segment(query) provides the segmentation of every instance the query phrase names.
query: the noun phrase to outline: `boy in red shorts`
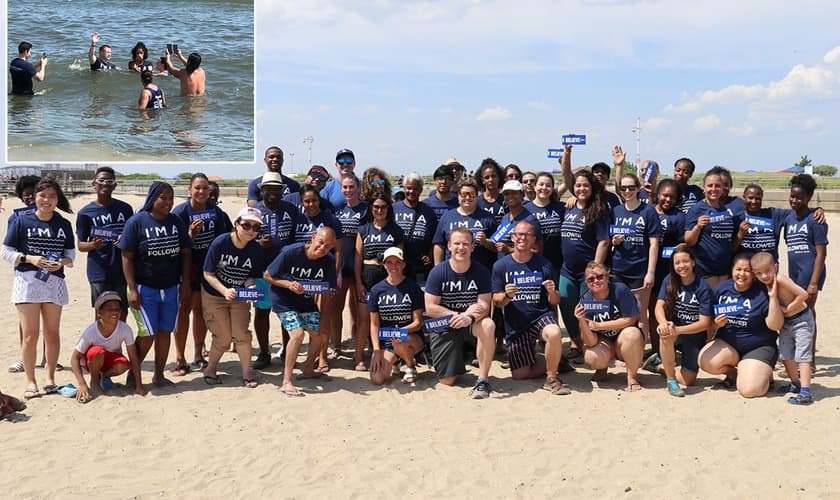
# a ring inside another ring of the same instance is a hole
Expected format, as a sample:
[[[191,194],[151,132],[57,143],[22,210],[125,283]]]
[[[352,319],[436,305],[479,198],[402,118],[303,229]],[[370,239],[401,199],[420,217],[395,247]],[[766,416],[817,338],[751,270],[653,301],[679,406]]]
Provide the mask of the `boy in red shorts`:
[[[73,373],[75,374],[79,388],[76,396],[79,403],[87,403],[100,388],[104,390],[114,385],[109,378],[125,373],[131,367],[135,383],[135,394],[145,395],[146,391],[142,384],[139,360],[134,342],[134,335],[129,326],[119,319],[123,305],[119,293],[112,291],[105,291],[96,298],[94,305],[97,315],[97,321],[86,328],[74,349],[71,359]],[[90,374],[90,387],[86,383],[82,370],[83,366]],[[126,344],[127,358],[122,354],[122,343]]]

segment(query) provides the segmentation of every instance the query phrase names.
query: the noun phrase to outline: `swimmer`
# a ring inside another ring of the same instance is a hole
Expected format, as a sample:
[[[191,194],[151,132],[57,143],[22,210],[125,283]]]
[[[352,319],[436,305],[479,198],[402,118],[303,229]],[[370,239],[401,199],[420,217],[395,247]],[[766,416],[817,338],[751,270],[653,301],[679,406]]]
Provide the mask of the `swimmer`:
[[[180,80],[181,84],[181,96],[192,96],[203,95],[205,92],[205,71],[199,67],[201,63],[201,55],[196,52],[192,52],[187,59],[185,68],[179,69],[173,66],[171,60],[170,54],[168,51],[165,56],[165,65],[170,74]],[[179,51],[175,53],[183,62],[183,57]]]

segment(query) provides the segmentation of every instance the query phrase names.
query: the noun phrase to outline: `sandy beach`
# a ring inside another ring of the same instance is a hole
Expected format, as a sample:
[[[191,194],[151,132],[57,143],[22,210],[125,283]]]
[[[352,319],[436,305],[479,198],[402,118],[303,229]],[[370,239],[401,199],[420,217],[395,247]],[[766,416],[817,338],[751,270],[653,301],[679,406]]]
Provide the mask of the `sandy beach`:
[[[840,409],[840,344],[833,324],[840,321],[838,280],[829,278],[817,304],[820,332],[813,389],[817,402],[808,408],[789,405],[781,394],[746,401],[733,392],[711,390],[720,379],[704,374],[683,399],[668,396],[664,377],[643,371],[641,393],[625,393],[624,370],[611,369],[609,378],[597,388],[589,381],[592,371],[582,367],[562,378],[575,392],[560,398],[540,389],[543,380],[513,381],[496,361],[491,371],[494,394],[489,400],[476,401],[466,398],[476,372],[469,372],[460,387],[437,386],[432,369],[421,366],[419,382],[409,387],[397,381],[383,387],[372,387],[366,374],[353,371],[352,359],[341,358],[325,380],[299,382],[307,396],[293,399],[278,392],[282,369],[276,360],[267,371],[256,372],[261,385],[255,389],[242,388],[236,356],[227,352],[219,365],[224,385],[208,387],[197,372],[173,379],[176,385],[139,398],[123,388],[83,405],[55,394],[32,400],[24,413],[0,422],[4,450],[1,469],[4,498],[256,498],[368,497],[443,498],[531,498],[552,495],[577,498],[839,498],[840,484],[835,468],[840,461],[840,434],[836,430]],[[67,275],[71,303],[63,309],[60,362],[68,369],[57,374],[57,384],[76,383],[68,365],[74,344],[93,317],[85,271],[86,255],[80,253]],[[3,262],[0,313],[5,319],[0,340],[0,390],[19,397],[24,391],[24,375],[7,373],[6,366],[20,358],[16,310],[10,302],[11,266]],[[0,232],[5,236],[7,218],[21,202],[8,198],[0,215]],[[840,241],[840,213],[829,214],[830,241]],[[233,216],[245,203],[245,199],[223,198],[222,207]],[[829,246],[828,276],[837,276],[840,258]],[[280,331],[276,316],[272,316],[271,342],[280,342]],[[75,211],[94,199],[91,195],[71,200]],[[145,382],[151,378],[151,354],[142,368]],[[120,197],[136,208],[143,203],[141,196]],[[44,386],[44,370],[38,370],[39,385]],[[192,360],[192,340],[188,342],[187,357]]]

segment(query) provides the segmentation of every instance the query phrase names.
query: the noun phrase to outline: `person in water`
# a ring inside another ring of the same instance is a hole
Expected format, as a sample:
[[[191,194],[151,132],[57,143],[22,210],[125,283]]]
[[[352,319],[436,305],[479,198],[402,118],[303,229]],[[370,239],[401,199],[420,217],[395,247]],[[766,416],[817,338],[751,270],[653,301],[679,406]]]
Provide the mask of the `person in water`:
[[[141,73],[141,80],[143,84],[138,102],[138,109],[163,109],[166,105],[166,101],[163,89],[153,83],[153,75],[152,71],[146,70]]]

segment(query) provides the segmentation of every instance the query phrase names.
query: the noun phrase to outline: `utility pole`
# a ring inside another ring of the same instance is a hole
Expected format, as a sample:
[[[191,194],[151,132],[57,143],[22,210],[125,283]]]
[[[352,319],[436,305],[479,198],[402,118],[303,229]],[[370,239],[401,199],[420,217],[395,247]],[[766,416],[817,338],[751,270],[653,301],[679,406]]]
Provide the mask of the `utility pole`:
[[[311,167],[312,165],[312,143],[314,142],[314,138],[312,135],[308,135],[310,136],[305,137],[302,142],[307,145],[308,149],[308,164],[307,169]]]
[[[636,144],[637,148],[636,159],[635,163],[638,170],[641,166],[640,147],[640,140],[641,132],[642,128],[640,124],[640,117],[637,117],[637,121],[635,126],[631,130],[636,136]]]
[[[294,159],[295,155],[294,151],[289,153],[291,165],[290,166],[290,173],[294,173]]]

